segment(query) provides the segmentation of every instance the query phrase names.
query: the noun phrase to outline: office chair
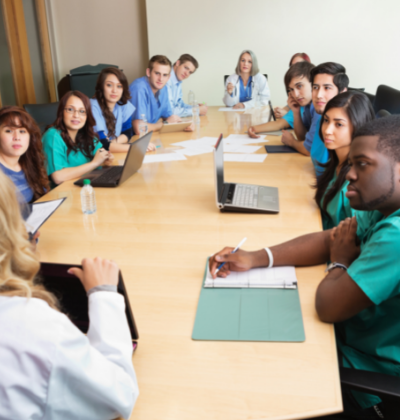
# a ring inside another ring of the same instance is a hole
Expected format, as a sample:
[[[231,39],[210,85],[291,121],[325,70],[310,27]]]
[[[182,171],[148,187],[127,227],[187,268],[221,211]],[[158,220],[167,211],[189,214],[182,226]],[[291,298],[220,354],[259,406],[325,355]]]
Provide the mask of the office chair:
[[[226,81],[229,76],[230,75],[225,75],[224,78],[224,87],[226,85]],[[268,75],[267,74],[263,74],[266,78],[268,81]]]
[[[54,103],[42,104],[24,104],[23,107],[28,114],[33,118],[38,125],[43,135],[46,127],[47,126],[55,122],[57,115],[57,111],[59,103],[55,101]]]
[[[381,110],[385,110],[393,114],[400,114],[400,91],[391,87],[384,85],[379,85],[376,92],[375,99],[373,105],[374,110],[376,113]]]

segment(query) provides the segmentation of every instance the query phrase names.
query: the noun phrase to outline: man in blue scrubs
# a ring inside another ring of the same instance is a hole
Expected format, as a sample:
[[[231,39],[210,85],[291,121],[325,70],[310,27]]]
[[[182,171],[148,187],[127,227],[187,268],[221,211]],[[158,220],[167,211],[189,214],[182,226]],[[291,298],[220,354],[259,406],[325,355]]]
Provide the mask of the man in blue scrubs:
[[[192,104],[187,104],[183,101],[182,88],[182,82],[195,72],[199,66],[197,60],[192,56],[188,54],[183,54],[177,61],[172,68],[170,78],[167,83],[168,93],[171,106],[174,115],[178,115],[180,117],[192,116]],[[203,105],[199,105],[199,115],[202,116],[207,114],[207,106]]]
[[[130,101],[134,105],[135,109],[132,118],[133,124],[133,128],[136,134],[139,134],[139,125],[143,117],[147,119],[148,131],[157,131],[161,129],[165,121],[169,123],[181,122],[180,116],[174,115],[169,101],[167,88],[165,86],[169,79],[172,65],[170,61],[167,57],[160,55],[156,55],[151,58],[145,76],[135,80],[129,87],[131,97]]]
[[[231,255],[232,248],[225,248],[210,259],[210,270],[213,274],[220,262],[227,262],[218,272],[218,276],[225,277],[232,271],[245,271],[255,267],[282,266],[310,266],[331,262],[327,269],[328,273],[319,286],[316,293],[316,311],[322,322],[335,323],[339,362],[343,367],[377,372],[400,377],[400,270],[398,246],[400,242],[400,116],[391,116],[369,122],[358,130],[352,143],[349,155],[350,169],[346,177],[349,182],[346,195],[352,208],[358,210],[355,217],[344,220],[334,229],[305,235],[280,245],[254,252],[239,251]],[[383,419],[385,412],[385,406],[378,397],[363,393],[343,390],[344,418],[335,415],[334,419]],[[328,420],[330,416],[320,418]]]

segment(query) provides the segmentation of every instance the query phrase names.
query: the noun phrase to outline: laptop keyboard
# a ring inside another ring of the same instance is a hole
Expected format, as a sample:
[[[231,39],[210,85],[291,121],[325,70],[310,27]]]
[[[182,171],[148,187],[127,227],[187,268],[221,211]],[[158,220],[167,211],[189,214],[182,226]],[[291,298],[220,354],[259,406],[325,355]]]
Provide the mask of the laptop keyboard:
[[[93,179],[92,185],[100,184],[111,183],[118,181],[120,179],[123,168],[122,166],[112,166],[105,172],[94,180]]]
[[[258,192],[259,186],[253,186],[243,185],[237,184],[236,187],[232,205],[242,207],[257,207],[258,199]]]

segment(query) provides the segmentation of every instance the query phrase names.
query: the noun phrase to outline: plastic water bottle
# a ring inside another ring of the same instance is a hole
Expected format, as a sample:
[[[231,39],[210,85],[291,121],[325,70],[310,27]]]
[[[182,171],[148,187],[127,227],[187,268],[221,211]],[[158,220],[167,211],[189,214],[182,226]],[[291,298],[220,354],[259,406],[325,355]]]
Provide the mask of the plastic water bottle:
[[[147,120],[144,113],[143,115],[142,113],[141,117],[141,121],[139,124],[139,136],[142,137],[148,132],[148,127]]]
[[[188,94],[188,104],[192,106],[193,106],[193,105],[195,101],[195,95],[193,91],[191,89]]]
[[[194,101],[192,106],[193,120],[195,123],[199,122],[199,112],[200,112],[199,108],[199,104],[195,101]]]
[[[81,190],[81,198],[82,212],[85,214],[92,214],[96,212],[96,206],[95,193],[93,188],[90,184],[90,180],[86,178],[83,182],[83,187]]]

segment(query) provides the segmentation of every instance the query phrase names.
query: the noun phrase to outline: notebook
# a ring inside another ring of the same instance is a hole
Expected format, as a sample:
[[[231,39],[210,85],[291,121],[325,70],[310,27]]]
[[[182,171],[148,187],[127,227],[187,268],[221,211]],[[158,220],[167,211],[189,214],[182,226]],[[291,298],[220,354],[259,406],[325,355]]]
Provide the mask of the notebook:
[[[289,146],[283,145],[268,145],[270,146],[265,146],[267,153],[299,153],[298,151],[293,148]]]

